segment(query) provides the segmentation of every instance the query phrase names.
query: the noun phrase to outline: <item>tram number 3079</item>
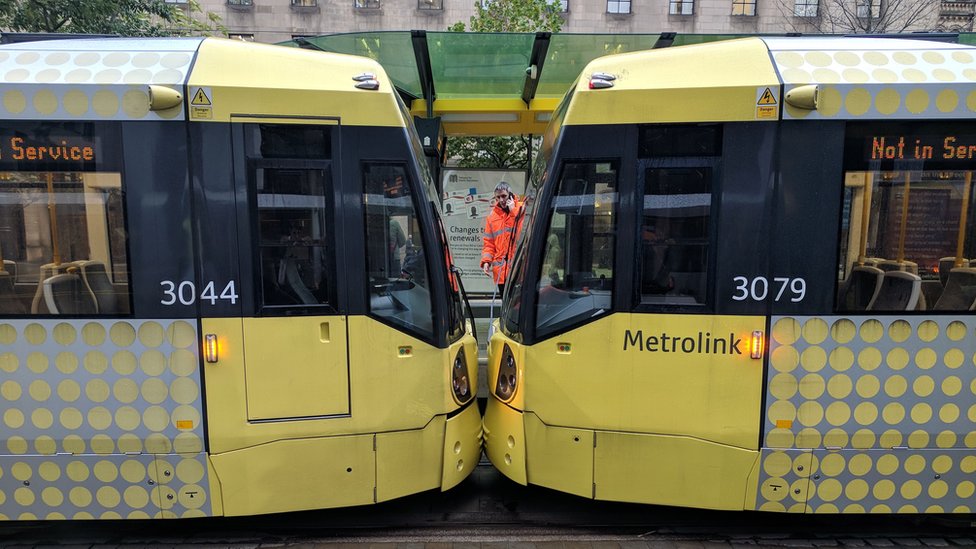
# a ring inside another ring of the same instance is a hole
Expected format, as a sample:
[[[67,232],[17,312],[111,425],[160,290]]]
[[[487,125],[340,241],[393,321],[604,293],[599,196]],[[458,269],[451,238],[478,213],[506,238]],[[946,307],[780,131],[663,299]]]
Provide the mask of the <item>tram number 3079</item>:
[[[732,299],[736,301],[744,301],[750,299],[757,301],[764,301],[775,291],[774,301],[778,302],[787,299],[795,303],[802,301],[806,293],[806,283],[803,278],[773,277],[772,283],[765,277],[761,276],[750,279],[744,276],[737,276],[733,278],[734,290]]]
[[[168,306],[179,303],[186,306],[195,304],[197,297],[196,285],[191,281],[186,280],[178,282],[164,280],[159,283],[163,287],[161,304]],[[216,305],[218,300],[229,300],[231,304],[235,304],[239,296],[236,291],[235,280],[230,280],[219,294],[216,293],[216,285],[214,281],[208,282],[199,296],[200,302],[207,302],[211,305]]]

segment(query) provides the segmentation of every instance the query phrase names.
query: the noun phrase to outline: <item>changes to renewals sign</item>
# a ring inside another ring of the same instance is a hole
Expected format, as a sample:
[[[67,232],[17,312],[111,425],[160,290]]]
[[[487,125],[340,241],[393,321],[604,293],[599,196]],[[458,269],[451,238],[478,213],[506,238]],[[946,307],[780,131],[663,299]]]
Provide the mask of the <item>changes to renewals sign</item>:
[[[526,172],[519,170],[479,170],[458,168],[442,170],[443,183],[442,208],[449,245],[456,265],[464,272],[462,280],[467,292],[491,295],[494,287],[491,279],[482,273],[479,266],[481,257],[486,219],[493,205],[494,187],[502,181],[509,183],[516,194],[521,196],[526,188]]]

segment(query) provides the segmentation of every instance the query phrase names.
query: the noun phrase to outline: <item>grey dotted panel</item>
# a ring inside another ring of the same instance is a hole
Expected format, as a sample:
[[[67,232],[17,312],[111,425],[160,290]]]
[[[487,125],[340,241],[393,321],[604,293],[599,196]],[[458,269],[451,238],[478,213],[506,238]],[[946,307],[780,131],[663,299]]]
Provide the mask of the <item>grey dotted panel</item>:
[[[181,91],[189,73],[194,56],[202,38],[158,40],[76,40],[18,44],[0,47],[0,117],[10,119],[158,120],[167,119],[180,120],[184,118],[183,108],[155,112],[149,110],[148,84],[161,85]]]
[[[185,320],[12,320],[0,322],[0,420],[4,428],[0,433],[0,455],[109,454],[146,454],[194,453],[204,452],[203,438],[201,381],[196,327]]]
[[[976,452],[969,450],[840,450],[785,451],[764,449],[761,457],[762,467],[756,506],[757,510],[802,513],[973,513],[973,496],[976,491]]]
[[[919,317],[773,317],[772,323],[763,438],[765,448],[776,449],[806,448],[813,449],[967,448],[976,449],[976,322],[973,317],[927,319]]]
[[[77,455],[0,457],[0,520],[75,519],[131,519],[199,517],[212,515],[212,507],[208,495],[208,476],[206,455],[201,453],[163,456],[141,455],[113,455],[107,456]]]

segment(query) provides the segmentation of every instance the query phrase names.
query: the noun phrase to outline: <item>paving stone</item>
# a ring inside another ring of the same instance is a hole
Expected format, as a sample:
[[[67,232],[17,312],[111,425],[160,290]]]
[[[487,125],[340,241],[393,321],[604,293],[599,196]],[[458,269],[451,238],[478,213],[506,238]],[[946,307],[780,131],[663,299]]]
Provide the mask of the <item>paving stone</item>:
[[[922,542],[915,538],[894,538],[893,540],[896,545],[910,547],[919,547],[923,545]]]
[[[868,544],[864,540],[860,539],[850,538],[845,538],[838,540],[840,544],[849,547],[864,547]]]
[[[922,538],[921,541],[924,545],[928,546],[939,547],[946,547],[950,545],[945,539],[941,538]]]
[[[951,544],[966,547],[976,547],[976,540],[969,538],[951,538],[948,540]]]
[[[865,540],[870,546],[877,547],[892,547],[896,544],[889,539],[885,538],[869,538]]]

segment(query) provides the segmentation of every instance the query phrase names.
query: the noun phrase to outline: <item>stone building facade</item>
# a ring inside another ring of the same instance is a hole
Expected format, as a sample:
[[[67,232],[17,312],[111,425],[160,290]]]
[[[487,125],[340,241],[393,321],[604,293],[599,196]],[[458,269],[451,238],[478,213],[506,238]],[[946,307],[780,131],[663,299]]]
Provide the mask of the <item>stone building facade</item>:
[[[872,18],[897,9],[916,9],[907,30],[973,30],[974,0],[563,0],[565,25],[562,32],[581,33],[653,33],[666,32],[718,34],[803,32],[808,33],[850,32],[846,29],[830,26],[831,14],[842,16],[837,10],[846,10],[855,14],[855,18],[871,28]],[[203,9],[220,15],[230,37],[272,43],[288,40],[295,37],[352,32],[423,29],[429,31],[443,31],[458,21],[467,22],[474,13],[476,0],[200,0]],[[166,0],[179,3],[187,0]]]

